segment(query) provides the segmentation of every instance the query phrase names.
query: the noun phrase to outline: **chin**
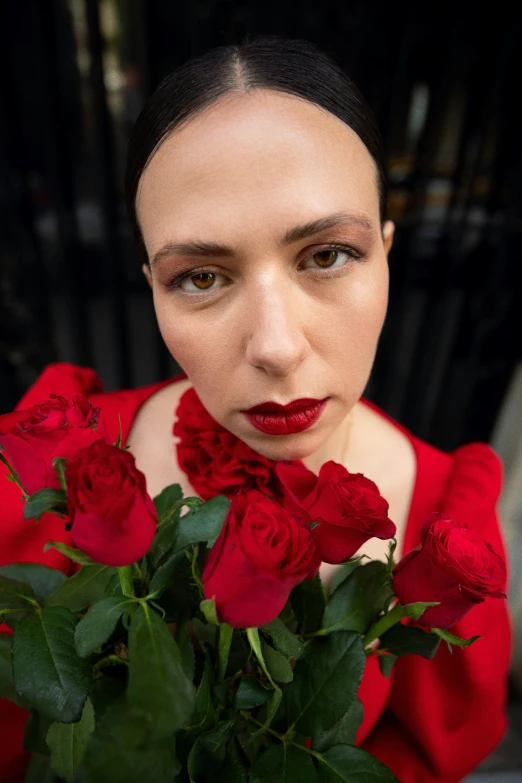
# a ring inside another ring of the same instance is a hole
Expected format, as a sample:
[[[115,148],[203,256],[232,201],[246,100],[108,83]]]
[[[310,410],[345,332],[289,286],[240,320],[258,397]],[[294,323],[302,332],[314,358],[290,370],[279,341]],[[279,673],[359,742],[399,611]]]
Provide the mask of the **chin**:
[[[266,440],[244,439],[256,452],[274,461],[289,460],[302,460],[308,457],[318,450],[324,441],[316,436],[305,437],[307,433],[297,433],[297,434],[285,436],[275,436],[268,440],[268,435]]]

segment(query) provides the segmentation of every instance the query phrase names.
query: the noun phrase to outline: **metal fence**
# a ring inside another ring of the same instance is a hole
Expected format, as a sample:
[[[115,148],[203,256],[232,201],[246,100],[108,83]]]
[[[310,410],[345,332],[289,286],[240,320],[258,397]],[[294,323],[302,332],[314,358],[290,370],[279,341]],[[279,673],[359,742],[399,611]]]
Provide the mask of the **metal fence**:
[[[447,450],[467,441],[488,439],[515,364],[521,357],[522,151],[522,122],[518,108],[522,63],[520,3],[477,11],[477,3],[456,2],[451,18],[438,2],[385,4],[343,0],[318,2],[201,0],[188,4],[159,0],[20,0],[0,5],[0,410],[10,409],[48,361],[59,360],[96,367],[108,389],[146,384],[167,376],[177,369],[157,330],[149,290],[141,273],[123,206],[122,175],[130,129],[144,101],[161,78],[179,63],[216,45],[240,42],[245,34],[275,33],[312,40],[332,55],[357,83],[376,113],[384,139],[390,178],[389,214],[398,227],[390,261],[391,280],[390,305],[371,378],[365,394],[418,435]]]

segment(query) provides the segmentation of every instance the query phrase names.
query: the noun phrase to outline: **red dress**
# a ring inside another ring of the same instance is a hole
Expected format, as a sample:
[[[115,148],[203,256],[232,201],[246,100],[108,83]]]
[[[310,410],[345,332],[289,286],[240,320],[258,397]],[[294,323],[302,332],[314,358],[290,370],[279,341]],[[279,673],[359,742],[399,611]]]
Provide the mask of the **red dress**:
[[[443,642],[431,662],[413,654],[396,660],[389,680],[380,673],[375,654],[369,657],[359,694],[364,707],[364,719],[355,742],[385,763],[403,783],[458,783],[499,744],[507,728],[507,680],[512,644],[512,628],[505,600],[488,599],[475,607],[450,630],[459,637],[484,636],[469,648],[455,649],[451,655]],[[477,530],[507,561],[505,545],[496,510],[502,484],[502,462],[486,443],[471,443],[446,454],[411,434],[374,404],[363,398],[362,402],[393,424],[411,440],[417,457],[417,476],[405,533],[404,554],[420,544],[419,529],[427,514],[437,509]],[[16,406],[20,410],[44,401],[53,392],[66,397],[85,393],[94,405],[101,406],[112,441],[117,439],[120,413],[124,443],[140,406],[158,389],[186,376],[182,373],[164,381],[135,389],[103,393],[102,383],[93,370],[65,363],[50,364]],[[37,526],[33,520],[24,521],[19,488],[5,479],[6,467],[0,462],[0,491],[3,505],[0,517],[0,565],[16,562],[39,562],[72,574],[73,562],[53,549],[43,553],[43,545],[51,539],[72,543],[60,517],[45,514]],[[28,712],[0,697],[0,783],[22,783],[30,755],[23,750],[23,734]],[[0,632],[12,632],[2,623]]]

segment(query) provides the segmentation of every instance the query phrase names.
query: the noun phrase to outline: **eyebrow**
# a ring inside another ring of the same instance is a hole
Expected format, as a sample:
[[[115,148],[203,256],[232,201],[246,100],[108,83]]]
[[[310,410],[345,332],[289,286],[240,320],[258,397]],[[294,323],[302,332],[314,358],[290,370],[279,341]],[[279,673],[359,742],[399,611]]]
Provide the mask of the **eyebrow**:
[[[374,228],[371,222],[366,218],[344,212],[337,212],[294,227],[288,230],[283,237],[282,244],[288,245],[328,229],[341,225],[359,226],[368,232],[374,233]],[[235,255],[234,249],[228,246],[210,242],[193,241],[178,243],[168,243],[155,253],[151,260],[151,267],[167,256],[174,255],[218,257],[231,257]]]

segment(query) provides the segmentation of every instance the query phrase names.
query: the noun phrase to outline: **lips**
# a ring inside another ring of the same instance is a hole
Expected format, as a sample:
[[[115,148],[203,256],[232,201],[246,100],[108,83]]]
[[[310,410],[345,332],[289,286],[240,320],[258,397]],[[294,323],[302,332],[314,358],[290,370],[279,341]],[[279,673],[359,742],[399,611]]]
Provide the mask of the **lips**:
[[[324,400],[322,400],[315,398],[301,398],[284,405],[282,405],[275,402],[265,402],[252,407],[243,411],[245,413],[272,413],[283,414],[310,407],[318,404]]]
[[[264,433],[272,435],[287,435],[303,431],[312,426],[319,417],[327,403],[328,398],[321,400],[313,400],[302,398],[284,406],[274,403],[263,403],[243,412],[253,426]]]

